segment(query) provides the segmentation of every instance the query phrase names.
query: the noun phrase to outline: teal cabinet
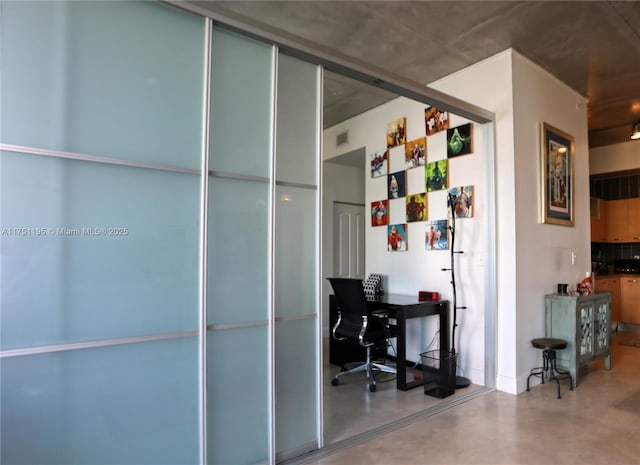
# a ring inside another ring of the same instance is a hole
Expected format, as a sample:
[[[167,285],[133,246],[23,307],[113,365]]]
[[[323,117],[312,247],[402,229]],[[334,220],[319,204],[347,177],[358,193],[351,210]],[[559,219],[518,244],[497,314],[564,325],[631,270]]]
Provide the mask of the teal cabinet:
[[[567,348],[557,352],[558,364],[569,370],[577,387],[579,381],[580,370],[596,358],[605,358],[605,369],[610,369],[611,308],[611,292],[598,292],[588,296],[571,296],[554,294],[545,296],[546,312],[546,336],[566,340],[568,344]]]

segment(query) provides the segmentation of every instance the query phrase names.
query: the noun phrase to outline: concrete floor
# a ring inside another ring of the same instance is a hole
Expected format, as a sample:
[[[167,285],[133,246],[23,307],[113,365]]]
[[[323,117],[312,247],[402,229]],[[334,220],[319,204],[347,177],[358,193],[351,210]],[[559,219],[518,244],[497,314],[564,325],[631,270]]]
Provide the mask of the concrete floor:
[[[605,370],[603,360],[593,362],[577,388],[570,392],[565,381],[562,386],[562,399],[556,399],[556,383],[535,386],[529,391],[516,396],[494,391],[486,393],[453,407],[395,430],[356,441],[348,447],[338,447],[326,454],[300,462],[320,465],[339,464],[378,464],[382,465],[403,464],[615,464],[640,465],[640,348],[620,343],[631,338],[640,339],[638,334],[619,332],[612,335],[612,370]],[[383,393],[390,397],[392,389],[382,389],[370,395],[365,389],[363,383],[359,393],[366,399],[362,406],[365,422],[374,427],[393,416],[392,409],[375,409],[371,396]],[[339,440],[367,427],[347,425],[351,414],[335,420],[336,425],[346,425],[326,435],[327,443],[342,444]],[[406,406],[399,402],[397,410],[406,412]],[[434,402],[427,396],[418,392],[427,402]],[[337,393],[325,390],[325,396]],[[404,403],[414,404],[413,400]]]
[[[422,387],[403,392],[396,389],[396,375],[385,373],[376,374],[377,390],[373,393],[368,390],[369,380],[363,372],[341,377],[339,386],[331,386],[331,380],[340,370],[338,366],[330,365],[325,367],[324,376],[324,440],[327,445],[336,444],[362,433],[368,432],[405,418],[459,399],[470,393],[479,391],[483,387],[475,385],[456,391],[454,395],[441,399],[425,395]],[[414,375],[421,375],[420,370],[408,370],[407,381],[412,380]]]

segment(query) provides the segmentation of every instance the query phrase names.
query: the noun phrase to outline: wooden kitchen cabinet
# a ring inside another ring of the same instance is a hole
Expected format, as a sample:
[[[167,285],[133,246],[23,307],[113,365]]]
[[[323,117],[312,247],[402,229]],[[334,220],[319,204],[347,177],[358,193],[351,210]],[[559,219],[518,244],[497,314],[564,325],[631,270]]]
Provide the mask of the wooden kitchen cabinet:
[[[607,277],[609,276],[601,277],[597,276],[595,282],[595,291],[607,291],[611,293],[611,321],[620,322],[620,314],[621,296],[620,281],[620,277]]]
[[[591,242],[607,242],[607,201],[596,198],[591,198]]]
[[[624,276],[620,278],[621,299],[620,310],[620,321],[626,323],[640,324],[640,276]]]
[[[618,243],[630,242],[630,238],[628,228],[628,218],[629,214],[628,205],[628,199],[623,199],[619,200],[607,201],[607,223],[606,227],[607,231],[607,242]]]
[[[640,198],[629,198],[628,201],[628,234],[631,242],[640,242]]]

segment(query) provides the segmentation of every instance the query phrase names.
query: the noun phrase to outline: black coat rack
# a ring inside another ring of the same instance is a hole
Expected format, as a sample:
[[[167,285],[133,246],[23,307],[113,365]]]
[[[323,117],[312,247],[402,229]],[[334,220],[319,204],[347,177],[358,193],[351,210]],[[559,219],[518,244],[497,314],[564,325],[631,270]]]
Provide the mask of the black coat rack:
[[[466,306],[457,307],[457,295],[455,277],[455,254],[463,254],[464,252],[455,250],[455,217],[456,219],[455,207],[456,197],[452,193],[448,193],[447,200],[451,213],[452,218],[451,223],[448,227],[451,235],[450,258],[450,268],[442,268],[442,271],[451,271],[451,281],[453,293],[452,308],[453,312],[452,325],[451,348],[451,354],[457,362],[456,343],[455,335],[457,326],[457,313],[458,309],[466,309]],[[456,388],[461,388],[468,387],[471,383],[470,379],[460,376],[456,376]]]

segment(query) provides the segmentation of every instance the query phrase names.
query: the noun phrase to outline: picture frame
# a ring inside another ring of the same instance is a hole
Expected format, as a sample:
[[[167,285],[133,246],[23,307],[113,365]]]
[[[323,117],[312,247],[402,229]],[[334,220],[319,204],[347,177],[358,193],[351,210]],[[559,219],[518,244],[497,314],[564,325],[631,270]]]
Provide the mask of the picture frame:
[[[452,218],[455,213],[455,218],[472,218],[474,215],[474,185],[468,185],[466,186],[461,186],[448,189],[448,195],[451,200],[448,204],[448,217]]]
[[[411,194],[406,196],[406,221],[408,222],[427,221],[427,197],[426,193],[417,193],[415,194]]]
[[[409,169],[414,168],[425,165],[426,158],[427,154],[427,150],[426,137],[422,137],[405,143],[405,169]]]
[[[424,114],[425,118],[425,131],[427,136],[432,135],[449,128],[449,114],[447,111],[441,110],[435,107],[432,106],[425,108]]]
[[[441,190],[446,190],[448,187],[448,160],[446,159],[436,161],[427,163],[425,167],[425,184],[427,192],[431,192]]]
[[[388,199],[394,199],[401,198],[405,197],[406,191],[406,182],[405,171],[399,171],[394,173],[389,174],[387,178],[388,195]]]
[[[398,224],[388,225],[387,246],[387,250],[391,252],[407,251],[407,223],[403,224]]]
[[[372,153],[370,155],[371,177],[374,178],[388,175],[388,150],[380,150]]]
[[[445,219],[440,219],[426,222],[425,227],[425,248],[427,251],[444,250],[449,250],[449,222]]]
[[[386,134],[387,144],[387,148],[390,148],[405,144],[406,142],[406,117],[401,117],[387,124],[387,130]]]
[[[447,129],[447,157],[450,158],[466,155],[473,153],[473,123],[468,123],[456,127]]]
[[[574,174],[575,140],[573,136],[561,130],[543,122],[541,126],[541,155],[540,159],[541,179],[540,191],[541,195],[541,219],[542,223],[574,227],[574,189],[573,180]]]
[[[389,213],[389,203],[388,199],[384,199],[372,202],[371,203],[371,226],[374,227],[379,226],[388,225]]]

